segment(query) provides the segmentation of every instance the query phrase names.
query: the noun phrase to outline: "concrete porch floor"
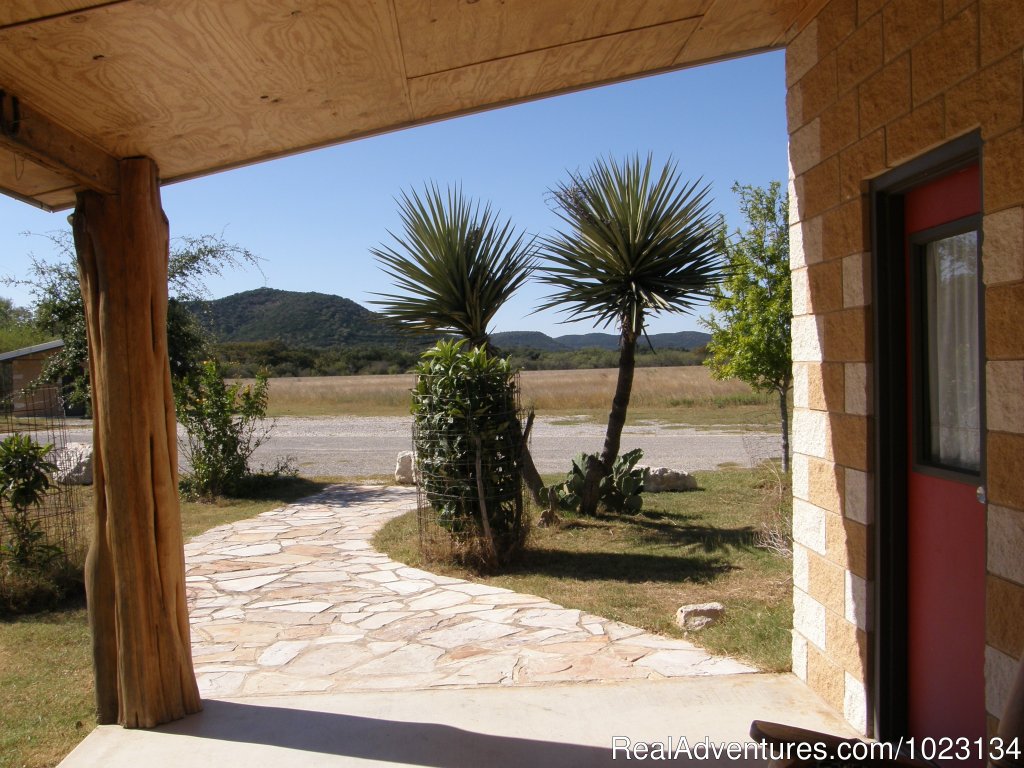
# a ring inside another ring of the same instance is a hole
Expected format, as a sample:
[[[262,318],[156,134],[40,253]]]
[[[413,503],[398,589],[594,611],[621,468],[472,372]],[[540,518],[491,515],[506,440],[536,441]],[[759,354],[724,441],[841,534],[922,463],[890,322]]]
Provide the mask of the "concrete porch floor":
[[[771,719],[829,732],[853,735],[833,712],[793,676],[760,674],[736,660],[712,656],[694,645],[505,589],[440,576],[399,564],[371,548],[372,535],[385,521],[413,507],[416,494],[405,488],[336,486],[312,498],[207,532],[186,544],[186,569],[196,673],[207,708],[203,713],[149,732],[99,727],[60,764],[63,768],[214,765],[220,768],[374,765],[467,766],[583,766],[623,764],[626,743],[659,742],[675,752],[683,736],[689,744],[744,742],[752,719]],[[723,765],[758,764],[756,760],[722,760]]]

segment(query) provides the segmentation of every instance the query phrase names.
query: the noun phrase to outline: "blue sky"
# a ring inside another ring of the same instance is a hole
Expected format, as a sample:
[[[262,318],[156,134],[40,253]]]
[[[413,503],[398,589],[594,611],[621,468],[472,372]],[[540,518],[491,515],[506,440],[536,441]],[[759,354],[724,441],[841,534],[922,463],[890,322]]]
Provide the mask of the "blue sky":
[[[280,289],[334,293],[371,307],[372,293],[390,289],[368,249],[388,240],[387,231],[398,229],[395,195],[432,179],[440,185],[461,184],[466,195],[486,201],[530,234],[546,234],[557,222],[546,201],[546,191],[566,177],[566,171],[587,169],[596,157],[653,153],[658,162],[673,156],[683,177],[711,182],[716,208],[725,214],[732,229],[739,225],[733,182],[763,185],[787,175],[783,53],[774,52],[566,95],[423,126],[165,187],[163,201],[173,235],[218,233],[264,258],[263,272],[234,271],[209,286],[214,297],[268,285]],[[0,195],[0,275],[23,275],[30,251],[49,256],[45,240],[20,236],[20,232],[45,232],[66,227],[66,213],[49,214]],[[590,324],[563,324],[557,312],[535,313],[533,308],[545,291],[541,285],[529,285],[497,314],[494,330],[539,330],[555,335],[590,331]],[[666,315],[651,320],[651,333],[697,329],[694,317]],[[0,284],[0,294],[26,306],[32,301],[24,291]]]

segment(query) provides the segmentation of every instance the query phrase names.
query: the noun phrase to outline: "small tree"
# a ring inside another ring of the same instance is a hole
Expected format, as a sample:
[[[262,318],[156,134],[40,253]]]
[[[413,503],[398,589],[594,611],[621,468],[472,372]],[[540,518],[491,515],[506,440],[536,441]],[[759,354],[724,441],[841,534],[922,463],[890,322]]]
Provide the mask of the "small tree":
[[[732,189],[740,198],[740,210],[746,222],[745,231],[737,231],[734,238],[728,239],[724,225],[720,230],[719,247],[728,257],[729,274],[718,290],[711,304],[715,313],[703,323],[712,333],[705,362],[716,379],[739,378],[758,391],[775,393],[778,397],[781,424],[783,471],[789,472],[789,427],[787,395],[792,385],[791,327],[792,303],[789,254],[788,200],[778,181],[773,181],[765,188],[735,183]]]
[[[528,279],[534,267],[535,249],[532,240],[515,231],[509,219],[502,223],[488,204],[482,207],[464,196],[459,188],[449,188],[445,195],[432,183],[421,196],[415,191],[403,193],[398,203],[404,231],[403,235],[391,234],[394,244],[370,250],[393,282],[398,293],[380,294],[383,313],[401,329],[435,338],[441,334],[454,333],[495,354],[490,338],[490,323],[499,309]],[[528,450],[527,439],[516,423],[516,428],[523,444],[521,469],[524,481],[539,504],[543,482]]]
[[[645,332],[647,316],[663,312],[687,313],[711,296],[713,286],[723,278],[723,257],[716,248],[714,218],[710,212],[709,186],[682,182],[672,161],[656,171],[649,155],[644,163],[638,156],[620,163],[598,160],[587,174],[571,174],[569,180],[552,191],[558,214],[569,228],[545,239],[543,248],[547,261],[541,269],[542,280],[555,288],[541,308],[555,308],[568,313],[571,319],[592,320],[604,326],[615,325],[620,333],[618,377],[600,460],[590,460],[580,505],[581,514],[596,514],[601,479],[611,475],[619,450],[633,384],[637,342]]]
[[[37,518],[32,516],[32,509],[38,507],[50,486],[49,474],[57,468],[46,458],[53,446],[36,444],[29,436],[15,433],[0,442],[0,513],[9,533],[8,540],[0,543],[0,556],[8,561],[8,568],[27,569],[41,569],[63,553],[59,547],[46,543],[46,534]]]
[[[4,283],[28,286],[36,300],[35,323],[48,338],[60,337],[64,342],[63,348],[49,359],[43,372],[43,379],[65,382],[65,396],[72,405],[88,405],[90,400],[87,345],[84,308],[79,282],[76,253],[70,231],[60,230],[42,235],[59,255],[51,262],[33,255],[28,276],[24,278],[4,277]],[[205,279],[220,276],[226,268],[248,265],[258,267],[260,259],[247,249],[228,242],[220,235],[203,235],[198,237],[186,236],[173,239],[168,264],[168,349],[172,377],[177,380],[194,370],[210,355],[207,335],[185,304],[207,298]]]
[[[466,341],[442,341],[423,355],[417,369],[417,380],[413,395],[416,458],[420,483],[436,522],[456,543],[455,556],[486,568],[507,565],[520,553],[528,530],[522,502],[520,466],[523,449],[518,434],[516,371],[506,359],[489,354],[484,347],[467,348]]]
[[[183,491],[189,496],[212,497],[233,492],[241,481],[250,474],[249,460],[254,452],[268,437],[271,428],[264,423],[268,399],[268,383],[266,375],[259,374],[254,385],[226,384],[219,365],[214,361],[206,361],[175,384],[174,391],[178,419],[185,431],[185,439],[181,442],[182,452],[190,467],[190,472],[182,481]]]

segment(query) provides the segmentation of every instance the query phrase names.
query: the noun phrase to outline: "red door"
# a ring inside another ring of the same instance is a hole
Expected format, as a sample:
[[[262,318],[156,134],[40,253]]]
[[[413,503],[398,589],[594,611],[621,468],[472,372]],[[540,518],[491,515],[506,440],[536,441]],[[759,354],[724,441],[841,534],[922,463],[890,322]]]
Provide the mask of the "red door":
[[[985,515],[983,483],[983,441],[980,276],[980,192],[978,166],[974,165],[911,190],[905,197],[908,277],[909,405],[907,615],[908,669],[908,724],[912,737],[985,737],[986,727],[984,692],[985,604]]]

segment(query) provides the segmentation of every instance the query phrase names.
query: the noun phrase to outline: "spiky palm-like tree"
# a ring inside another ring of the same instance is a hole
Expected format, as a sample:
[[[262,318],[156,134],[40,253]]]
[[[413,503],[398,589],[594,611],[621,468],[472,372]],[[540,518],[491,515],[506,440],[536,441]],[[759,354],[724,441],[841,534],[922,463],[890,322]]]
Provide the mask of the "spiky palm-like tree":
[[[725,276],[725,260],[718,245],[719,216],[711,211],[710,187],[680,180],[675,162],[670,161],[657,171],[650,155],[643,162],[638,155],[619,163],[599,158],[586,174],[575,173],[552,191],[557,214],[568,227],[543,240],[542,249],[547,261],[540,268],[541,280],[555,288],[540,307],[558,309],[568,314],[568,320],[590,320],[603,327],[617,326],[620,334],[619,372],[600,460],[591,466],[580,511],[593,515],[597,506],[597,482],[610,473],[619,449],[633,383],[636,347],[649,315],[661,312],[688,313],[713,295],[712,289]]]
[[[426,187],[422,196],[415,191],[403,192],[398,202],[404,231],[402,236],[389,232],[395,243],[370,250],[401,292],[381,295],[381,301],[375,301],[391,319],[404,329],[421,334],[455,333],[466,338],[475,346],[490,346],[489,324],[498,310],[528,278],[533,268],[535,247],[532,240],[515,231],[508,219],[501,224],[489,205],[483,207],[465,198],[459,188],[449,188],[445,194],[432,184]]]
[[[414,190],[402,193],[398,201],[404,235],[389,232],[394,243],[370,250],[398,289],[398,293],[378,294],[382,299],[375,302],[391,320],[407,331],[430,335],[454,333],[468,339],[471,344],[496,352],[490,340],[489,324],[498,310],[529,277],[534,268],[535,250],[533,239],[515,231],[509,219],[502,223],[489,205],[482,206],[466,198],[460,188],[448,188],[444,195],[435,184],[429,184],[421,195]],[[522,442],[523,478],[534,499],[539,501],[543,483],[523,438]]]

